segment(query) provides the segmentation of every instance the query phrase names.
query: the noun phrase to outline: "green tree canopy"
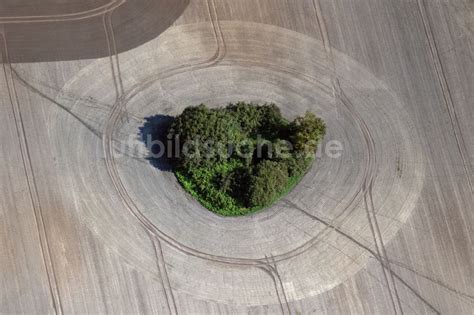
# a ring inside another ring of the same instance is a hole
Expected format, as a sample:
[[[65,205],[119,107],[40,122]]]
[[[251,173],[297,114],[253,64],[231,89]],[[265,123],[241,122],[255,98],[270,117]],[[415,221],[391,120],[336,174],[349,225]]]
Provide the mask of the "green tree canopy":
[[[323,120],[312,113],[308,111],[304,116],[297,117],[290,125],[290,138],[294,146],[297,151],[307,153],[315,151],[319,142],[320,142],[326,131],[326,126]]]
[[[286,186],[288,182],[288,172],[285,166],[274,161],[264,160],[257,165],[255,175],[252,176],[250,180],[249,199],[249,206],[253,207],[266,205],[272,202],[277,196]]]
[[[222,108],[209,108],[204,105],[189,107],[176,117],[168,130],[168,139],[179,138],[179,142],[174,141],[172,151],[174,170],[180,183],[207,208],[219,214],[232,216],[241,215],[272,204],[280,196],[293,187],[304,174],[314,157],[316,147],[326,132],[323,120],[309,112],[290,123],[282,116],[278,107],[274,104],[257,105],[250,103],[239,102]],[[176,149],[180,154],[175,157]]]
[[[176,157],[176,161],[180,166],[193,167],[208,165],[226,159],[226,154],[227,145],[234,145],[241,141],[244,137],[239,122],[234,115],[229,112],[218,109],[209,109],[204,104],[194,107],[188,107],[175,119],[170,128],[168,137],[171,139],[179,138],[178,144],[174,143],[179,146],[179,157]],[[209,145],[216,146],[217,144],[222,145],[221,151],[209,152]]]

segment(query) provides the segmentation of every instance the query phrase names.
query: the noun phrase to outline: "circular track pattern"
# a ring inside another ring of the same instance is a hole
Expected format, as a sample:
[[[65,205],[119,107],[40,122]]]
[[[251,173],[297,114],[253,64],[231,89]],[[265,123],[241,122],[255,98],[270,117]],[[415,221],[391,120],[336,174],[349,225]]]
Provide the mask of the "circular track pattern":
[[[56,100],[74,110],[76,118],[61,110],[55,111],[53,128],[70,131],[55,139],[58,154],[66,159],[61,163],[65,185],[73,185],[83,220],[110,248],[124,257],[133,265],[156,274],[156,258],[149,238],[160,240],[168,268],[170,282],[175,294],[190,294],[202,299],[247,305],[276,304],[275,283],[279,283],[286,300],[296,300],[316,295],[337,285],[364,267],[371,254],[365,249],[385,245],[407,220],[422,188],[424,173],[417,135],[401,102],[391,90],[355,61],[334,51],[333,61],[329,61],[322,43],[312,38],[274,26],[237,22],[222,22],[219,37],[207,23],[171,27],[157,39],[119,56],[119,74],[114,83],[110,58],[99,59],[79,72],[64,88]],[[236,218],[219,217],[203,208],[182,190],[171,173],[158,170],[147,162],[147,153],[137,134],[146,117],[158,114],[177,115],[187,106],[202,103],[217,106],[239,101],[273,102],[281,107],[283,114],[292,118],[310,109],[326,121],[328,133],[313,168],[287,197],[269,209],[246,217]],[[341,142],[343,150],[338,158],[325,153],[333,141]],[[93,107],[87,105],[86,99],[98,100]],[[203,282],[202,274],[210,275]]]

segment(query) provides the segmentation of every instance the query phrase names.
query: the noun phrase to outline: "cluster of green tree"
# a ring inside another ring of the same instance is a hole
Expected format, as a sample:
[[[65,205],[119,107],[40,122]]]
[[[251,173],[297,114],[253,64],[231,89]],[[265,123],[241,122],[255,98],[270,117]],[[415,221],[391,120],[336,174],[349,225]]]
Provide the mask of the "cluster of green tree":
[[[290,122],[283,117],[278,107],[274,104],[259,105],[241,102],[221,108],[209,108],[202,104],[198,106],[186,108],[183,113],[175,118],[168,131],[168,139],[172,140],[173,145],[169,147],[176,176],[184,188],[210,210],[224,216],[234,216],[243,215],[270,205],[294,187],[304,174],[314,159],[317,146],[325,133],[325,125],[323,121],[310,112]]]

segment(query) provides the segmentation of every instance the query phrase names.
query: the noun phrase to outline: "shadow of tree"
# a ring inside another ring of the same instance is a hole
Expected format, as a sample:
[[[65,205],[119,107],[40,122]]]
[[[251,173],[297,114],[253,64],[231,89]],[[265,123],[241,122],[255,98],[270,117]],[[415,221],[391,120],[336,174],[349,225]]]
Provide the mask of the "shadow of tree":
[[[164,115],[155,115],[153,116],[145,117],[145,123],[139,129],[140,140],[144,143],[150,154],[146,158],[152,166],[162,171],[172,172],[172,167],[171,160],[167,155],[165,151],[167,143],[167,131],[174,119],[174,116]]]

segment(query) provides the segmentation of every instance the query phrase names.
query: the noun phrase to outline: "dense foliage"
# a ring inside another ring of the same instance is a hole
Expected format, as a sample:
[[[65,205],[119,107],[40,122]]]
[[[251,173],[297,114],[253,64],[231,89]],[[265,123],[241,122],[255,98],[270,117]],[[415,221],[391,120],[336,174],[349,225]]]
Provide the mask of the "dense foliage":
[[[202,104],[198,106],[186,108],[183,113],[175,118],[168,131],[168,138],[173,143],[167,149],[172,157],[173,168],[181,185],[202,204],[210,210],[221,215],[228,216],[244,215],[270,205],[294,187],[307,170],[314,158],[316,148],[325,133],[324,121],[309,112],[290,123],[282,116],[278,107],[273,104],[257,105],[240,102],[221,108],[209,108]]]

